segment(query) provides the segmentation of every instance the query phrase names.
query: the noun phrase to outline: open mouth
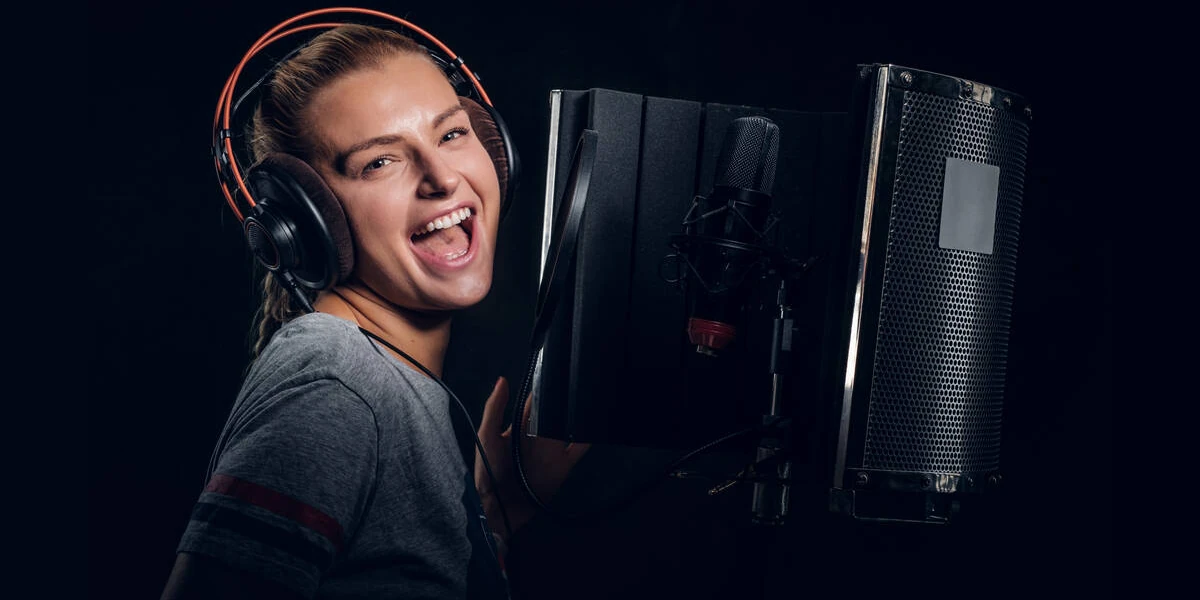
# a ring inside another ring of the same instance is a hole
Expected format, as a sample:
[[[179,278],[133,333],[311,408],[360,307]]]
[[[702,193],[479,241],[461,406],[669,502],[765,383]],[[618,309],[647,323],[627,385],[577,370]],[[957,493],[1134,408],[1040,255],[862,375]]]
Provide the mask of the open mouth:
[[[474,212],[469,208],[463,207],[450,212],[431,221],[411,235],[412,243],[422,254],[439,262],[451,263],[467,255],[471,247]]]

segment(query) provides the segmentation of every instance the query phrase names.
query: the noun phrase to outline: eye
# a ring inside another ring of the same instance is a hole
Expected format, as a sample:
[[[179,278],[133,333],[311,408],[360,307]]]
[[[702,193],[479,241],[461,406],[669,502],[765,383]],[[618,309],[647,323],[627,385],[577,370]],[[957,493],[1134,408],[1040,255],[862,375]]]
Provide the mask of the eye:
[[[392,159],[385,157],[379,157],[366,164],[363,169],[363,174],[366,174],[381,168],[393,162]]]
[[[446,133],[442,139],[442,143],[452,141],[460,137],[467,135],[470,131],[466,128],[461,127],[459,128],[455,128]]]

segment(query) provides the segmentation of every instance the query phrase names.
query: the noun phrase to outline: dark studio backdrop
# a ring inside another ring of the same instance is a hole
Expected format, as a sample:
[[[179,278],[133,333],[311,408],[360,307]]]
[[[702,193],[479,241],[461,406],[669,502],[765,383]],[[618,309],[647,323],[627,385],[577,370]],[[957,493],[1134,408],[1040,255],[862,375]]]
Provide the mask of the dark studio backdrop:
[[[490,386],[499,374],[519,385],[533,309],[545,174],[549,90],[603,88],[661,97],[807,111],[846,111],[857,63],[894,63],[979,81],[1024,95],[1036,109],[1031,131],[1009,352],[1001,462],[1008,484],[983,517],[942,528],[855,523],[822,512],[798,514],[790,527],[769,534],[749,526],[747,489],[709,498],[703,484],[671,479],[615,518],[589,523],[534,522],[515,539],[510,573],[521,598],[687,597],[720,598],[798,597],[822,592],[857,597],[904,597],[941,594],[980,599],[1051,593],[1105,598],[1112,586],[1110,248],[1106,235],[1110,202],[1086,164],[1098,140],[1101,109],[1076,93],[1106,51],[1090,34],[1097,24],[1038,5],[994,4],[677,2],[649,1],[632,3],[359,3],[409,19],[442,39],[477,71],[516,139],[525,167],[521,191],[502,229],[495,286],[486,301],[457,319],[445,375],[477,421]],[[218,190],[207,149],[217,92],[245,49],[269,27],[317,4],[218,3],[89,7],[90,119],[98,140],[114,113],[136,123],[121,152],[102,152],[93,160],[97,175],[90,186],[99,248],[85,274],[103,312],[94,332],[96,393],[89,405],[89,579],[92,590],[122,589],[125,597],[158,597],[174,559],[174,548],[200,490],[212,446],[233,401],[247,360],[248,332],[257,297],[239,229]],[[669,453],[596,445],[563,490],[564,499],[603,496],[665,463]]]

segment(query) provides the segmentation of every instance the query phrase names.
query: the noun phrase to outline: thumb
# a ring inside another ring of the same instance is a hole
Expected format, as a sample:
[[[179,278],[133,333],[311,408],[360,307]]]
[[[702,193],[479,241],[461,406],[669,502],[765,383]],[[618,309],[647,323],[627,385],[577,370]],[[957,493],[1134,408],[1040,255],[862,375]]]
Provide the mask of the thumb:
[[[532,401],[532,391],[525,399],[522,409],[522,415],[521,428],[523,437],[527,435],[530,427],[533,402]],[[512,433],[512,423],[500,436],[506,439],[510,438]]]
[[[507,381],[502,375],[497,381],[485,404],[479,428],[481,434],[492,435],[498,431],[503,421],[505,411],[508,401],[509,394]]]

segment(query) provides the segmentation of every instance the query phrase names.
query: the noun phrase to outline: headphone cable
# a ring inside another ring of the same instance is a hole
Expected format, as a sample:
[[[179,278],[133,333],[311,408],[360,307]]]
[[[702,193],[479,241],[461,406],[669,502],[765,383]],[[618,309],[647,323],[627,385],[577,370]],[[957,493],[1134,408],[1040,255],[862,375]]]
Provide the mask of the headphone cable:
[[[496,492],[494,496],[504,521],[504,525],[508,535],[508,539],[512,539],[512,530],[510,521],[500,496],[498,484],[470,415],[465,406],[457,396],[444,382],[421,363],[380,336],[360,326],[359,330],[367,336],[381,343],[409,361],[444,389],[449,396],[454,400],[461,410],[463,415],[466,419],[473,436],[475,444],[486,471]]]

